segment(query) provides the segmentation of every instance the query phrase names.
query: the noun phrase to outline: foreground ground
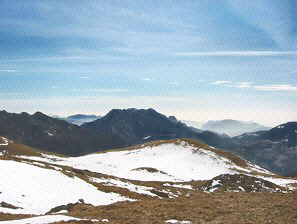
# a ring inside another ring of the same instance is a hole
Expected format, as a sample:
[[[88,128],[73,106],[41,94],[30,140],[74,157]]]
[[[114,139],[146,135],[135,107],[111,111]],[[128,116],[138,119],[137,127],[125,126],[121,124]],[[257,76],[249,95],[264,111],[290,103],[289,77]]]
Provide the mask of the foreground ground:
[[[215,224],[222,223],[232,223],[236,224],[241,223],[288,223],[297,224],[297,193],[286,194],[280,193],[251,193],[239,192],[235,193],[221,192],[209,193],[197,192],[193,192],[191,196],[186,196],[173,199],[155,199],[133,202],[122,202],[111,205],[94,207],[81,205],[75,207],[68,214],[72,216],[89,219],[108,219],[110,223],[163,223],[168,220],[189,221],[194,224],[197,223],[211,223]],[[59,222],[62,223],[78,223],[76,222]],[[79,221],[82,223],[89,223],[85,221]]]

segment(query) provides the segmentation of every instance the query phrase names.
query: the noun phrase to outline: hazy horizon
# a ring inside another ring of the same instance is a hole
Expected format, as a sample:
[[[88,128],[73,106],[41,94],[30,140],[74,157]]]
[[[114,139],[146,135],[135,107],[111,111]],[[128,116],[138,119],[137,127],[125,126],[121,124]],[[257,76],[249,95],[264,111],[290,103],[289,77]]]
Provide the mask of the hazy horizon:
[[[297,87],[296,0],[272,1],[265,0],[245,1],[224,0],[215,2],[209,1],[148,1],[144,2],[132,1],[97,1],[75,2],[67,0],[57,1],[29,1],[1,0],[0,5],[0,110],[19,113],[24,111],[31,114],[37,111],[60,116],[65,116],[79,113],[103,115],[112,109],[143,108],[152,108],[168,116],[173,114],[180,120],[199,121],[230,119],[255,122],[272,127],[285,122],[297,120]]]

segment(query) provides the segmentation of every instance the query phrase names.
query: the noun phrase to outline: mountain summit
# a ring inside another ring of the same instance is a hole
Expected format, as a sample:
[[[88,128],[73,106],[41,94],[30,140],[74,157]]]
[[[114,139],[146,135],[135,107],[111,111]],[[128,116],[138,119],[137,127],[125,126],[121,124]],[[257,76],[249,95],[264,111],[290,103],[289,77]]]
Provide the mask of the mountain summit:
[[[91,122],[83,124],[82,127],[86,128],[96,133],[105,133],[118,135],[127,145],[133,145],[142,143],[145,141],[149,141],[163,139],[170,139],[180,137],[194,137],[194,133],[188,129],[186,125],[180,122],[174,121],[159,113],[153,109],[142,109],[138,110],[133,108],[131,109],[123,109],[125,110],[115,109],[111,110],[107,115],[98,120]]]
[[[111,135],[117,135],[128,146],[144,143],[149,141],[174,139],[179,138],[191,138],[200,140],[207,144],[220,148],[234,148],[236,144],[232,139],[223,137],[214,133],[207,131],[203,132],[194,130],[171,116],[168,117],[152,109],[138,109],[133,108],[129,109],[113,109],[105,116],[97,120],[83,124],[82,126],[92,132],[99,134],[105,133]]]

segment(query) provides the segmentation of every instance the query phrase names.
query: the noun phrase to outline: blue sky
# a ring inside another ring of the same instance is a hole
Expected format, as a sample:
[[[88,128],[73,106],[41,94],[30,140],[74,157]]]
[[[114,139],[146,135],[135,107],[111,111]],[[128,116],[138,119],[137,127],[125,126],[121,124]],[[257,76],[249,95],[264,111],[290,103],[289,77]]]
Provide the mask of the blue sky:
[[[229,118],[244,120],[254,120],[264,124],[273,126],[279,123],[297,119],[297,87],[296,0],[253,0],[207,1],[76,1],[65,0],[55,1],[25,1],[1,0],[0,8],[0,108],[12,112],[26,111],[32,114],[36,111],[63,116],[78,113],[104,114],[113,108],[154,108],[167,115],[175,114],[179,119],[199,121]]]

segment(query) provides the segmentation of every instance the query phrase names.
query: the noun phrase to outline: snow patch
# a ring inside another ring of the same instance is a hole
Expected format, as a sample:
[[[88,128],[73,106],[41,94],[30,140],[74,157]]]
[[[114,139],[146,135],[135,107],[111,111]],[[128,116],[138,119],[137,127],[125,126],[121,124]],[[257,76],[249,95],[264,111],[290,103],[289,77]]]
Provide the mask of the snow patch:
[[[172,219],[170,220],[165,221],[165,223],[180,224],[190,224],[193,222],[189,221],[180,221]]]
[[[290,185],[293,184],[297,184],[297,179],[291,179],[279,178],[263,176],[255,176],[257,177],[271,182],[282,187],[286,188],[290,190],[294,190],[297,189],[297,187],[294,187]]]
[[[155,188],[138,185],[135,185],[129,182],[124,182],[118,179],[102,178],[90,178],[89,180],[92,182],[101,183],[105,186],[114,186],[122,188],[125,188],[132,192],[134,192],[140,194],[145,194],[151,196],[157,196],[149,191]]]
[[[68,213],[68,211],[66,210],[60,210],[60,211],[52,213],[53,214],[61,214]]]
[[[49,132],[46,133],[51,137],[55,135]]]
[[[222,184],[220,182],[220,180],[213,180],[211,187],[211,190],[210,188],[209,192],[213,192],[217,190],[220,186],[222,186]]]
[[[165,186],[166,186],[178,188],[190,189],[191,191],[193,189],[191,185],[177,184],[172,184],[166,183],[162,185]]]
[[[4,138],[5,137],[0,137],[1,138],[2,138],[4,143],[1,143],[0,146],[7,146],[9,143],[8,139]]]
[[[26,224],[45,224],[57,222],[74,220],[76,221],[83,220],[78,218],[62,215],[46,215],[44,216],[40,216],[36,217],[28,218],[17,220],[4,221],[0,221],[1,224]]]
[[[12,209],[0,207],[0,212],[18,214],[43,214],[47,212],[52,208],[60,205],[64,205],[70,203],[75,203],[82,199],[87,203],[95,205],[105,205],[114,203],[118,201],[131,200],[116,193],[108,193],[102,192],[92,185],[76,177],[71,178],[58,171],[46,169],[32,165],[14,161],[4,160],[0,160],[0,170],[4,171],[6,172],[0,172],[0,188],[2,193],[0,195],[0,201],[4,201],[17,207],[21,207],[18,209]]]

